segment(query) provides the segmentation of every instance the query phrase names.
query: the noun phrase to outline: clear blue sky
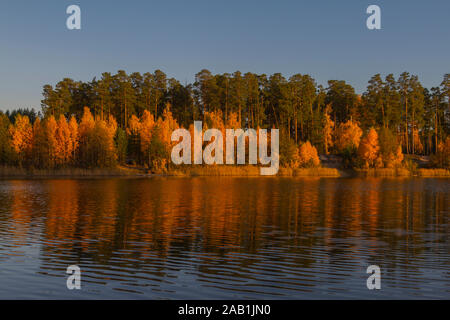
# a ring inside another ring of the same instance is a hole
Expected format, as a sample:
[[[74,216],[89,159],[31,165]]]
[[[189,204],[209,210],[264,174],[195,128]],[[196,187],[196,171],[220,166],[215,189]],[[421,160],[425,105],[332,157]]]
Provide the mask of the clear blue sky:
[[[162,1],[44,0],[38,1],[0,0],[0,110],[22,107],[40,107],[42,86],[47,83],[53,85],[64,77],[87,81],[105,71],[114,72],[120,70],[146,72],[161,69],[170,77],[175,77],[183,83],[193,81],[195,73],[205,67],[214,73],[241,71],[270,74],[281,71],[287,77],[295,73],[308,73],[323,85],[330,79],[343,79],[353,85],[359,94],[363,92],[370,77],[375,74],[400,73],[405,70],[418,75],[425,87],[438,86],[444,73],[450,73],[450,0],[421,1],[337,0],[286,1],[242,0]],[[71,31],[66,29],[66,7],[71,4],[78,4],[82,11],[82,31]],[[372,32],[366,28],[366,8],[371,4],[378,4],[382,11],[382,30]]]

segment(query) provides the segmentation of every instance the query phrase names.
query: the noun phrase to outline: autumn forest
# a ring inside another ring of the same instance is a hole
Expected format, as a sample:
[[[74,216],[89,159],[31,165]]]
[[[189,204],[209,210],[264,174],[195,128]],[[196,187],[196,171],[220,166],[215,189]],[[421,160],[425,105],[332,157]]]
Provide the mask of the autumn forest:
[[[407,162],[417,156],[428,158],[431,167],[449,169],[450,163],[450,74],[445,74],[436,87],[424,88],[417,76],[404,72],[396,78],[391,74],[384,77],[378,74],[371,78],[364,93],[358,95],[351,85],[341,80],[330,80],[325,88],[308,75],[296,74],[287,79],[280,72],[269,76],[251,73],[213,74],[207,69],[197,73],[193,84],[183,84],[158,70],[153,73],[127,73],[121,70],[115,74],[105,73],[89,82],[76,81],[66,78],[56,84],[43,86],[42,112],[27,108],[0,113],[0,165],[27,168],[53,169],[69,167],[92,168],[106,168],[124,164],[147,167],[154,172],[166,172],[174,165],[170,163],[171,134],[174,129],[181,127],[192,129],[193,120],[202,120],[205,124],[204,128],[280,128],[280,163],[282,167],[321,167],[320,155],[333,155],[342,159],[345,166],[351,168],[391,168],[408,166]]]

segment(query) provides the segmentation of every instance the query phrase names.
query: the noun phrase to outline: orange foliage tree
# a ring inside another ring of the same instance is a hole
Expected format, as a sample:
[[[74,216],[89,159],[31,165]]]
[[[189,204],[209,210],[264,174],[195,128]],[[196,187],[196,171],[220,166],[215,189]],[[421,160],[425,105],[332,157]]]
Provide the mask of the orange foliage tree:
[[[380,150],[378,139],[378,134],[374,128],[371,128],[368,133],[360,142],[357,153],[358,157],[364,162],[366,167],[380,166],[379,162],[380,162],[381,158],[379,158],[379,148]]]
[[[342,153],[350,149],[358,149],[362,134],[362,130],[360,128],[357,123],[351,120],[347,120],[349,121],[340,124],[336,131],[335,140],[335,146],[338,152]]]
[[[388,154],[387,158],[383,157],[383,160],[385,167],[391,168],[400,166],[404,158],[401,145],[398,145],[397,150],[396,148],[395,152],[391,153]]]
[[[136,115],[132,115],[129,120],[128,122],[128,126],[126,129],[126,134],[127,132],[129,142],[128,143],[128,147],[131,157],[140,162],[142,157],[140,150],[141,150],[140,143],[140,138],[141,124],[140,120]]]
[[[66,118],[62,115],[58,118],[55,136],[56,143],[55,150],[55,154],[56,162],[57,166],[64,166],[68,164],[70,160],[73,151],[72,148],[71,133]]]
[[[77,155],[77,152],[79,144],[78,124],[75,117],[73,116],[72,116],[69,122],[68,127],[69,125],[70,139],[70,144],[71,144],[70,148],[72,151],[72,153],[70,157],[70,161],[71,163],[75,163]]]
[[[143,156],[144,161],[149,165],[150,163],[149,157],[150,153],[150,147],[152,136],[153,129],[155,125],[154,117],[149,111],[145,110],[144,111],[140,121],[140,125],[138,129],[140,140],[140,151]]]
[[[1,112],[0,113],[0,164],[4,165],[6,164],[10,164],[12,159],[13,153],[14,153],[11,145],[11,141],[9,128],[11,124],[9,119],[8,116]]]
[[[320,165],[320,160],[318,156],[317,149],[308,141],[304,143],[300,146],[299,153],[299,162],[300,166],[305,167],[316,167]]]
[[[170,110],[170,104],[168,104],[165,109],[163,113],[163,118],[158,118],[158,120],[153,127],[152,137],[151,142],[149,148],[148,162],[151,167],[157,172],[162,172],[166,171],[169,163],[170,157],[171,149],[175,143],[171,141],[171,135],[173,131],[179,127],[177,121],[173,118],[172,113]]]
[[[117,155],[114,138],[117,128],[117,121],[110,115],[106,121],[101,119],[95,120],[94,119],[89,109],[85,107],[83,116],[79,126],[79,162],[81,166],[88,167],[110,167],[116,165]]]
[[[323,124],[323,140],[325,152],[325,154],[329,154],[329,148],[333,146],[333,137],[334,123],[331,119],[329,113],[330,106],[327,106],[325,113]]]
[[[28,117],[17,114],[15,120],[15,124],[11,125],[9,129],[11,138],[11,144],[15,153],[18,162],[20,166],[23,165],[25,160],[29,159],[30,154],[32,149],[32,144],[33,132],[31,124]]]
[[[38,168],[43,168],[48,167],[48,161],[47,142],[46,140],[47,138],[45,134],[44,125],[38,117],[33,124],[33,138],[32,151],[33,165]]]

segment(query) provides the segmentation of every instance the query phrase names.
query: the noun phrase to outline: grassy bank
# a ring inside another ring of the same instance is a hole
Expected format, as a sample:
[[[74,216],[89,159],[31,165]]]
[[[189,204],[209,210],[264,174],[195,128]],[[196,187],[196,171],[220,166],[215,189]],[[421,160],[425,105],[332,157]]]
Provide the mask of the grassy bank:
[[[404,177],[413,176],[412,172],[405,168],[372,168],[368,169],[355,169],[357,176],[364,177]]]
[[[214,165],[208,166],[192,166],[184,166],[176,169],[172,169],[168,171],[167,175],[172,176],[245,176],[259,176],[260,174],[259,167],[255,166],[248,165],[238,166],[218,166]]]
[[[417,175],[421,177],[450,177],[450,170],[444,169],[440,169],[434,168],[436,169],[418,169],[417,171]]]
[[[258,166],[245,165],[241,166],[228,166],[225,165],[221,166],[191,166],[169,171],[168,175],[179,176],[240,176],[244,177],[253,176],[260,176],[260,167]],[[280,168],[278,172],[277,176],[304,176],[327,177],[339,177],[340,175],[338,170],[333,168],[299,168],[295,169],[287,168]]]
[[[297,176],[302,177],[300,176],[309,177],[339,177],[340,175],[339,171],[337,169],[333,168],[328,168],[319,167],[315,168],[298,168],[294,169],[288,168],[280,168],[279,172],[278,173],[279,176]]]
[[[126,176],[142,175],[141,171],[125,167],[105,168],[94,168],[90,169],[80,168],[71,168],[49,169],[22,168],[18,167],[0,166],[0,178],[28,178],[51,177],[103,177]]]
[[[429,177],[450,177],[450,170],[434,168],[435,169],[426,169],[422,168],[411,171],[405,168],[372,168],[370,169],[356,169],[357,176],[364,177],[406,177],[410,176]]]
[[[140,167],[119,166],[114,168],[94,168],[90,169],[78,168],[44,169],[38,169],[0,166],[0,179],[21,178],[68,177],[66,178],[91,177],[143,177],[152,175],[147,169]],[[283,177],[343,177],[349,176],[366,177],[407,177],[411,176],[428,177],[450,177],[450,170],[444,169],[418,169],[411,171],[405,168],[381,168],[359,169],[343,171],[333,168],[318,167],[316,168],[280,168],[277,175]],[[224,176],[247,177],[260,177],[260,167],[252,165],[232,166],[223,165],[219,166],[185,166],[173,169],[157,175],[164,176],[194,177],[197,176]]]

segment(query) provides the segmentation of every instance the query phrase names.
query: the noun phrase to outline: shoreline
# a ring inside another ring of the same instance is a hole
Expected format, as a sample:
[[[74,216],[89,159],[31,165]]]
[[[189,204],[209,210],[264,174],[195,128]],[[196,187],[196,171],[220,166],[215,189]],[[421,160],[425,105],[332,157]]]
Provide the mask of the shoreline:
[[[141,178],[164,177],[265,177],[278,178],[287,177],[344,178],[406,178],[410,177],[431,178],[450,178],[450,170],[445,169],[431,168],[427,169],[423,168],[417,169],[413,171],[403,168],[359,169],[349,169],[320,167],[314,168],[280,168],[277,175],[271,176],[261,176],[259,170],[259,166],[239,166],[225,167],[227,166],[195,167],[191,166],[178,169],[171,169],[165,172],[151,173],[148,169],[141,167],[134,167],[120,166],[113,168],[107,168],[103,169],[99,168],[88,169],[78,168],[65,168],[48,170],[36,169],[29,169],[13,167],[0,167],[0,180],[19,179],[33,179],[74,178],[78,179],[87,178]]]

